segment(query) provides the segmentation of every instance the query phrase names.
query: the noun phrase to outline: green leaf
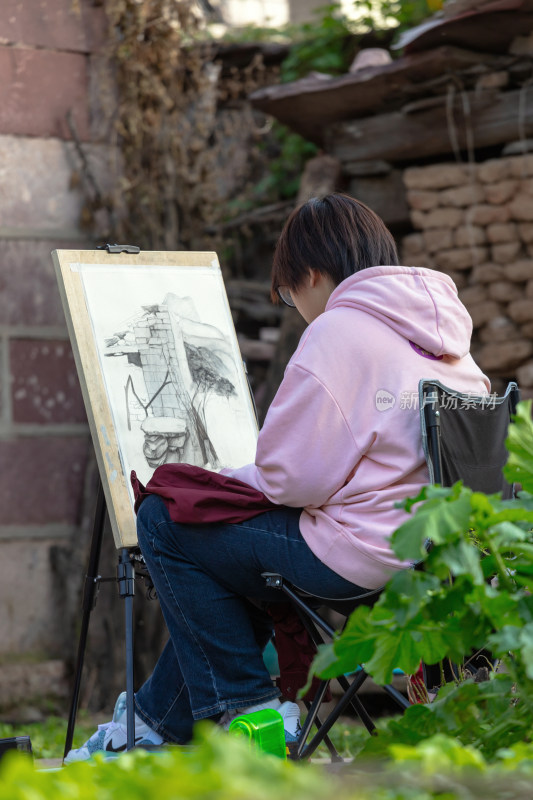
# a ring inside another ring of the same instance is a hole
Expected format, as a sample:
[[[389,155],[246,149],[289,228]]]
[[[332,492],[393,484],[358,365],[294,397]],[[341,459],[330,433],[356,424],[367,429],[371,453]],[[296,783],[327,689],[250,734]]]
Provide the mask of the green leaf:
[[[328,669],[333,664],[338,664],[338,659],[332,643],[331,644],[327,644],[319,645],[317,654],[313,661],[313,671],[315,674],[319,674]]]
[[[533,623],[529,623],[521,629],[519,639],[519,645],[521,649],[521,656],[525,664],[527,677],[533,680]]]
[[[509,457],[504,469],[504,475],[510,483],[516,482],[521,484],[526,491],[533,492],[533,423],[531,417],[532,401],[519,402],[513,421],[509,426],[506,444],[509,453]]]
[[[416,747],[405,745],[392,745],[389,750],[393,758],[397,761],[419,762],[421,769],[439,770],[447,772],[452,768],[466,768],[484,771],[486,767],[485,759],[476,749],[463,745],[453,737],[443,734],[437,734],[432,737],[425,739]]]
[[[303,688],[300,689],[299,696],[304,697],[309,690],[314,676],[318,676],[322,678],[332,677],[336,677],[348,671],[344,669],[337,656],[334,650],[333,643],[327,644],[319,645],[317,654],[314,658],[309,670],[307,681]]]
[[[520,540],[524,539],[524,535],[531,526],[533,522],[533,512],[530,510],[525,510],[521,506],[511,509],[507,509],[491,515],[486,521],[488,527],[497,527],[499,532],[508,536],[510,541],[516,538]],[[524,528],[520,528],[512,523],[521,523],[519,522],[529,523],[528,527]]]
[[[489,586],[482,587],[484,596],[480,599],[484,614],[490,622],[491,626],[495,629],[500,629],[508,625],[519,625],[524,621],[520,612],[516,595],[511,595],[504,591],[498,591]]]
[[[400,632],[389,632],[384,630],[381,635],[376,641],[375,649],[371,658],[365,662],[365,668],[377,683],[383,685],[391,682],[394,669],[398,668],[409,674],[416,672],[421,661],[421,645],[415,639],[412,632],[408,630]]]
[[[452,575],[456,576],[463,575],[468,575],[474,584],[480,584],[484,582],[484,577],[480,561],[480,552],[470,541],[462,540],[442,548],[441,557],[443,562],[449,569]]]
[[[372,619],[370,609],[362,605],[352,613],[343,632],[334,642],[334,647],[338,662],[342,670],[334,674],[337,675],[355,670],[357,666],[366,662],[374,652],[375,643],[381,632],[379,625],[379,612],[373,609],[375,615]],[[331,668],[329,672],[331,677]]]
[[[488,645],[495,655],[502,655],[515,650],[520,646],[520,628],[515,626],[504,626],[498,631],[489,636]]]
[[[434,713],[426,706],[419,704],[409,707],[400,718],[389,718],[378,723],[378,735],[369,739],[359,755],[364,758],[389,756],[391,746],[398,743],[415,745],[437,731]]]
[[[525,595],[519,596],[516,606],[516,613],[519,618],[515,623],[516,625],[533,622],[533,596],[529,591]]]
[[[390,609],[394,609],[394,618],[397,625],[403,625],[418,614],[421,608],[430,602],[435,593],[441,593],[441,582],[436,576],[417,570],[402,570],[392,577],[387,585],[382,602],[387,605]]]
[[[435,664],[442,660],[446,655],[448,651],[448,643],[445,632],[434,627],[420,632],[420,637],[418,641],[418,647],[420,654],[421,660],[425,663],[429,665]]]
[[[394,551],[399,558],[406,561],[417,561],[424,557],[426,549],[425,544],[429,538],[436,545],[459,535],[464,535],[470,527],[471,503],[472,492],[457,482],[447,494],[438,496],[428,500],[418,507],[413,517],[401,525],[391,538],[391,544]]]

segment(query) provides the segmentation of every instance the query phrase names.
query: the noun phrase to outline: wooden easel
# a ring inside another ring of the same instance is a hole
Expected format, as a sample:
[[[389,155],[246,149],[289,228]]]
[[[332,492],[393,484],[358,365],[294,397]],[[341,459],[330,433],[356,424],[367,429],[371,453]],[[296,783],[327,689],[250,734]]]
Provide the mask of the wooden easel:
[[[120,595],[125,601],[126,691],[127,749],[134,747],[133,616],[135,563],[141,564],[127,476],[131,468],[122,457],[103,370],[99,366],[99,354],[94,335],[94,321],[89,312],[89,305],[95,310],[102,306],[100,287],[84,281],[98,269],[109,269],[109,275],[118,268],[132,269],[132,276],[138,270],[150,271],[150,287],[154,268],[162,271],[183,270],[180,275],[173,274],[174,286],[181,286],[185,276],[198,294],[198,280],[208,281],[211,288],[208,297],[217,299],[218,317],[228,349],[226,355],[236,363],[242,361],[216,252],[147,252],[139,256],[140,248],[136,246],[108,244],[96,249],[104,252],[59,250],[52,253],[68,328],[90,426],[101,478],[97,496],[89,559],[83,592],[82,617],[74,684],[65,745],[65,755],[71,749],[77,712],[90,615],[95,604],[100,582],[117,580]],[[237,374],[234,388],[239,399],[240,441],[253,458],[257,431],[252,397],[245,369],[243,374]],[[118,554],[117,578],[102,578],[99,574],[99,564],[106,512],[110,519]],[[123,290],[114,277],[111,282],[117,295]],[[182,360],[187,361],[185,347],[180,336]],[[164,320],[157,323],[161,329],[173,329]],[[188,381],[194,381],[186,365]],[[156,335],[164,338],[157,325]],[[205,442],[196,430],[196,438]],[[166,343],[171,335],[164,333]],[[155,313],[147,306],[147,314]],[[146,575],[139,569],[140,575],[146,579]],[[242,447],[238,457],[243,457]]]

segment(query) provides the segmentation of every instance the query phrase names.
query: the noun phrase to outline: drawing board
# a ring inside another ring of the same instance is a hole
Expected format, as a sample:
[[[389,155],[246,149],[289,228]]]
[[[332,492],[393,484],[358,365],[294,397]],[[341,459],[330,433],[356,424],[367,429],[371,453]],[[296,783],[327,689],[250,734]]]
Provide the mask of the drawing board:
[[[189,463],[216,471],[223,467],[238,467],[254,460],[257,435],[257,425],[217,255],[212,252],[144,252],[133,254],[85,250],[56,250],[52,254],[117,548],[133,546],[137,543],[130,474],[133,469],[142,483],[146,484],[157,467],[167,463]]]

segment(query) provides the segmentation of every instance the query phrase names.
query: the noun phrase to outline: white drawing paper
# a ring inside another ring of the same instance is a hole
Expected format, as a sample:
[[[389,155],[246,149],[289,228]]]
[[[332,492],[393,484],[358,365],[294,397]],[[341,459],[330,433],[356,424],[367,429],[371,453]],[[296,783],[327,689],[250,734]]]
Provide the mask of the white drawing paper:
[[[254,461],[257,431],[232,320],[219,267],[111,266],[103,264],[78,264],[79,270],[117,436],[123,470],[127,477],[134,468],[141,482],[146,483],[157,466],[166,463],[189,463],[216,471],[223,467],[236,467]]]

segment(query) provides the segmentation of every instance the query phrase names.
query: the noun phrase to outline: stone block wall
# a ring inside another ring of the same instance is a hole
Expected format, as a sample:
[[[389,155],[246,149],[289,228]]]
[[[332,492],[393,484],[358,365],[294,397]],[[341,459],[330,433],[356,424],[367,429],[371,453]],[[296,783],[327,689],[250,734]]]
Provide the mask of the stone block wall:
[[[112,179],[111,150],[104,140],[105,126],[95,90],[95,76],[100,73],[102,62],[99,52],[105,39],[106,22],[102,7],[91,0],[40,0],[33,2],[2,0],[0,7],[0,565],[0,659],[26,659],[40,653],[45,661],[64,656],[66,622],[71,610],[58,608],[54,557],[58,548],[75,551],[84,519],[92,513],[90,498],[85,497],[86,470],[92,459],[92,446],[50,254],[53,249],[94,247],[79,222],[84,204],[83,167],[78,154],[82,145],[93,175],[105,193]]]
[[[407,169],[403,174],[414,232],[405,237],[401,245],[403,262],[409,265],[437,268],[449,274],[457,284],[460,296],[472,316],[474,327],[472,353],[481,367],[493,380],[495,389],[499,391],[507,380],[518,379],[524,397],[533,396],[533,153],[472,164],[438,164]]]

